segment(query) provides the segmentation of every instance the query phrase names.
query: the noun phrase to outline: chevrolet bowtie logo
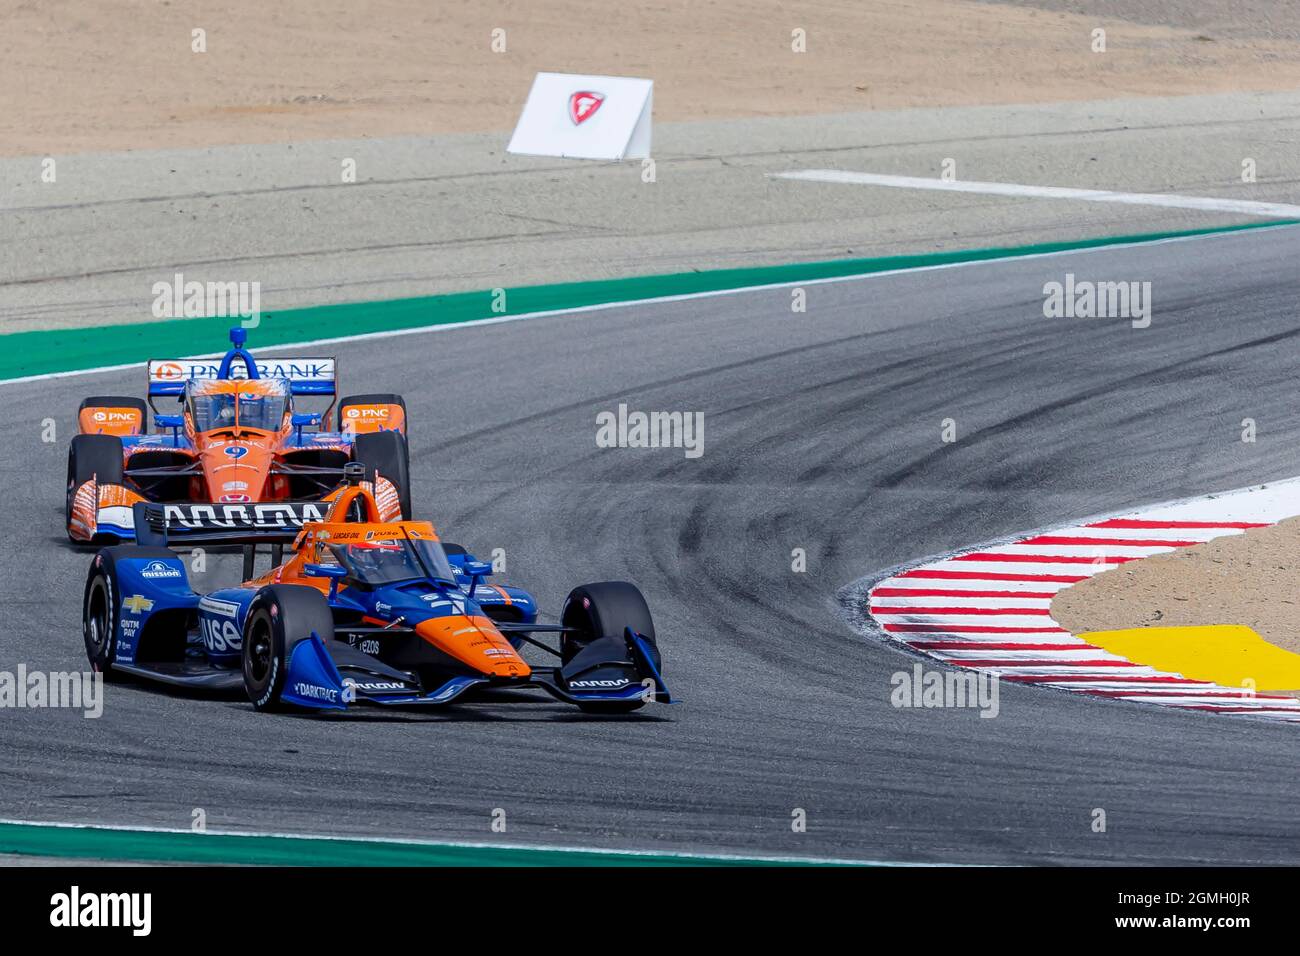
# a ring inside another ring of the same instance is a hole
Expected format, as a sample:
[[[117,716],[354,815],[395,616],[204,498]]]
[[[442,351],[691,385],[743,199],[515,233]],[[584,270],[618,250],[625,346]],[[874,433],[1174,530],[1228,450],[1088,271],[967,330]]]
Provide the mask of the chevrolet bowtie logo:
[[[150,610],[155,602],[138,594],[127,597],[123,602],[123,606],[128,610],[136,614]]]

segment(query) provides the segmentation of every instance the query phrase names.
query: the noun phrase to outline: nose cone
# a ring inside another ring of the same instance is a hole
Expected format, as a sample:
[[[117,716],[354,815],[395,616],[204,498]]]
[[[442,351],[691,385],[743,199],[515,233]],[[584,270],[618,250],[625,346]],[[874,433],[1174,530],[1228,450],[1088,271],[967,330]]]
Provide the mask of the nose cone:
[[[254,442],[248,441],[225,440],[214,442],[202,450],[202,461],[210,500],[214,502],[227,501],[259,501],[263,499],[272,453]]]
[[[440,650],[487,676],[511,678],[524,678],[531,674],[530,668],[488,618],[481,615],[466,616],[455,615],[427,619],[415,625],[417,634]]]

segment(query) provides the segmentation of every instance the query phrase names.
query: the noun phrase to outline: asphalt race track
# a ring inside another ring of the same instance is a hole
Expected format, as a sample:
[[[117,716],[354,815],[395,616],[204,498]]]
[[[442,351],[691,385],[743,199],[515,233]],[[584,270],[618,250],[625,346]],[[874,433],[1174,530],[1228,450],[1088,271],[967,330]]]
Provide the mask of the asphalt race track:
[[[509,580],[531,587],[554,612],[572,584],[618,577],[639,582],[653,609],[670,685],[683,702],[622,719],[590,718],[553,701],[476,703],[441,711],[282,718],[256,714],[243,700],[205,700],[138,684],[112,685],[101,720],[66,711],[10,711],[0,743],[0,817],[188,827],[194,807],[216,828],[943,862],[1300,863],[1300,820],[1294,812],[1297,729],[1004,686],[996,720],[972,710],[894,710],[889,677],[913,661],[849,627],[836,595],[857,579],[902,562],[1093,513],[1300,474],[1300,421],[1296,414],[1300,231],[1283,229],[807,286],[808,312],[793,314],[784,288],[329,346],[341,359],[342,392],[401,391],[411,411],[415,510],[481,554],[505,548]],[[143,394],[142,370],[3,386],[4,543],[0,546],[1,668],[81,669],[80,600],[89,553],[67,545],[62,528],[64,456],[83,394]],[[1079,278],[1151,280],[1155,318],[1144,331],[1123,320],[1043,319],[1043,284],[1070,272]],[[624,402],[633,410],[703,411],[705,454],[692,461],[681,450],[598,449],[595,416]],[[201,588],[231,580],[238,563],[224,558],[196,581]],[[41,442],[41,419],[58,419],[59,441]],[[807,549],[808,573],[791,572],[791,549]],[[1258,422],[1257,444],[1239,441],[1244,417]],[[492,809],[506,810],[508,833],[490,833]],[[958,442],[940,443],[942,419],[957,421]],[[1092,833],[1092,810],[1106,809],[1108,832]],[[795,807],[807,811],[807,833],[791,832]]]

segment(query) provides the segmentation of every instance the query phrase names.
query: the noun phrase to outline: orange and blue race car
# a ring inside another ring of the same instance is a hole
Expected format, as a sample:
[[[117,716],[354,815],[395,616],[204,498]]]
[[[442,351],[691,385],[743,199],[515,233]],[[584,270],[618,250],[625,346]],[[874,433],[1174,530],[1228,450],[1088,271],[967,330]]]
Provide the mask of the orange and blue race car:
[[[344,465],[363,462],[384,520],[411,517],[406,408],[401,395],[369,394],[346,397],[338,406],[336,431],[327,430],[337,388],[334,358],[282,358],[258,361],[245,349],[246,329],[231,329],[231,349],[219,360],[157,360],[148,362],[148,401],[120,396],[94,396],[81,401],[77,433],[69,450],[65,509],[67,533],[73,542],[101,543],[134,538],[134,509],[141,504],[151,525],[193,542],[242,543],[265,540],[291,542],[306,521],[319,520],[342,488]],[[311,397],[330,400],[322,412],[299,412],[294,401]],[[179,402],[179,414],[159,414],[154,400],[171,398]],[[149,434],[148,411],[154,411],[155,434]]]
[[[91,667],[107,676],[128,674],[178,686],[220,691],[243,690],[256,709],[342,710],[354,704],[437,705],[492,690],[537,688],[592,713],[626,713],[652,702],[671,703],[649,608],[639,590],[627,581],[599,582],[572,589],[555,624],[539,623],[537,602],[522,588],[484,583],[493,568],[456,545],[442,543],[430,522],[385,520],[361,464],[346,465],[346,484],[322,521],[306,523],[297,536],[288,560],[239,586],[198,594],[191,589],[185,563],[167,547],[167,536],[143,523],[137,528],[138,544],[103,548],[93,559],[84,591],[83,634]],[[556,658],[549,667],[528,663],[521,653],[528,646]],[[546,632],[558,637],[558,648],[537,639]]]

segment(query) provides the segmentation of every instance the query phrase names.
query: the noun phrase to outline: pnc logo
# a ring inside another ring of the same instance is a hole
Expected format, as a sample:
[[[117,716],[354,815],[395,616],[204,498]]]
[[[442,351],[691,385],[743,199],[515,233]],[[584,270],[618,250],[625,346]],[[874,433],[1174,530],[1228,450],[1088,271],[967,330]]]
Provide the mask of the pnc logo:
[[[155,377],[161,380],[178,380],[184,377],[184,370],[180,364],[172,362],[158,364],[155,369]]]
[[[568,107],[570,118],[575,125],[580,125],[595,114],[605,100],[605,94],[589,91],[576,91],[570,95]]]

